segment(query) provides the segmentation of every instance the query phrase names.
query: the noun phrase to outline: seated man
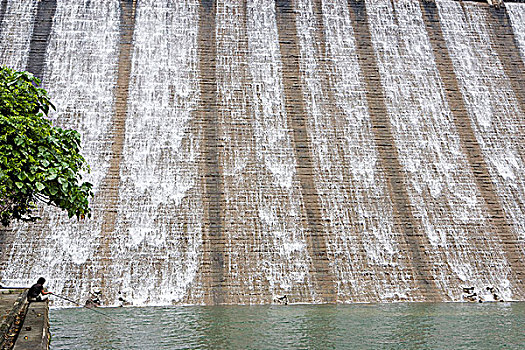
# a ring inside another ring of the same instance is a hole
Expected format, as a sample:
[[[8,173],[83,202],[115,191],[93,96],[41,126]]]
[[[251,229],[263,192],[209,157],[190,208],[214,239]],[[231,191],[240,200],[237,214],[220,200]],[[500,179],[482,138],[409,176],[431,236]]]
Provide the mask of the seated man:
[[[32,302],[39,301],[43,301],[47,300],[48,296],[45,295],[52,294],[54,293],[50,292],[46,292],[44,289],[43,285],[46,281],[45,278],[41,277],[37,280],[37,283],[35,284],[29,289],[28,294],[28,301]]]
[[[101,295],[101,291],[100,290],[96,290],[91,292],[90,293],[90,297],[86,302],[84,306],[88,308],[92,308],[101,306],[101,298],[100,300]]]

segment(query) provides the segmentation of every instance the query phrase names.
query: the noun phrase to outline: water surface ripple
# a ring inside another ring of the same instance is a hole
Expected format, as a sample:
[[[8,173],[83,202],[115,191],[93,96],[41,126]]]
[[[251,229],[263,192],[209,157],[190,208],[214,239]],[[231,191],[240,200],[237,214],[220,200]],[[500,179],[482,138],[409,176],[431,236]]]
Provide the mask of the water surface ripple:
[[[197,306],[175,307],[113,308],[102,309],[110,318],[85,309],[52,309],[50,314],[52,338],[51,349],[270,349],[504,349],[525,349],[525,303],[489,303],[479,304],[435,303],[394,304],[310,305],[276,306]]]

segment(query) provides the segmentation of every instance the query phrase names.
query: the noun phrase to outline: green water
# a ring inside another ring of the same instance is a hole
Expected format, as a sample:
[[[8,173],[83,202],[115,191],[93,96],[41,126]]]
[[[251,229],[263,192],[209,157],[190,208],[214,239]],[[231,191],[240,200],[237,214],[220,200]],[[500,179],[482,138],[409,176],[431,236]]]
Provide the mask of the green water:
[[[446,304],[442,303],[424,303],[420,304],[370,304],[317,306],[313,305],[269,306],[185,307],[158,307],[99,309],[111,317],[105,317],[85,309],[52,309],[50,314],[52,338],[51,349],[277,349],[525,349],[525,303]]]

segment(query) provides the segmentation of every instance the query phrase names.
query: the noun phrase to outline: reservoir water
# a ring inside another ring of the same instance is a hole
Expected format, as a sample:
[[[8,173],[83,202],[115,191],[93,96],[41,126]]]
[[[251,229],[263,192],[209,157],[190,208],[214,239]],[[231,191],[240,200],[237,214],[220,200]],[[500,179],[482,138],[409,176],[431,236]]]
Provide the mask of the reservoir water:
[[[110,308],[99,309],[110,317],[106,317],[86,309],[51,309],[50,315],[52,336],[51,349],[285,349],[521,349],[525,348],[525,303],[396,303],[390,304],[244,306],[205,306]]]

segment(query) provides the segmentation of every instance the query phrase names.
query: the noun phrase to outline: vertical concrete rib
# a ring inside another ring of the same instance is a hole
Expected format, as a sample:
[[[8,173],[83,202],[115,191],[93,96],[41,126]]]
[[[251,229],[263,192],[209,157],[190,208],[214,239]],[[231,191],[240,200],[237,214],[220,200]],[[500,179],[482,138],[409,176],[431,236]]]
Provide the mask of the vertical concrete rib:
[[[437,289],[432,275],[430,262],[424,252],[429,245],[428,239],[417,229],[406,189],[406,181],[398,157],[398,153],[393,136],[385,102],[385,98],[381,82],[377,60],[375,55],[364,1],[348,0],[349,10],[354,29],[359,62],[365,82],[366,93],[375,141],[377,146],[380,159],[394,207],[394,214],[397,223],[400,227],[400,232],[404,233],[412,263],[415,282],[420,287],[421,293],[428,301],[436,299]]]
[[[57,0],[43,0],[38,2],[38,7],[30,43],[30,50],[28,55],[28,59],[26,67],[26,70],[32,73],[39,78],[43,78],[46,55],[49,38],[53,24],[53,19],[56,12],[57,4]]]
[[[312,260],[312,277],[317,289],[316,293],[322,302],[326,303],[335,302],[336,298],[335,291],[335,277],[329,265],[324,227],[319,198],[313,176],[314,164],[311,152],[311,142],[307,131],[306,110],[304,105],[299,64],[300,55],[294,9],[292,0],[277,0],[275,4],[282,64],[282,75],[285,99],[285,108],[290,125],[293,130],[294,147],[297,164],[297,175],[300,182],[308,227],[307,236],[308,251]]]
[[[136,4],[137,0],[120,0],[120,42],[118,62],[117,84],[115,88],[115,105],[112,123],[112,133],[113,143],[111,149],[111,156],[109,170],[101,185],[100,189],[101,197],[104,197],[105,208],[99,245],[99,251],[97,255],[100,260],[101,265],[98,271],[100,280],[101,290],[105,289],[105,281],[104,277],[111,261],[111,252],[110,248],[111,236],[115,230],[115,226],[117,217],[117,207],[119,199],[120,173],[120,169],[125,136],[125,131],[130,77],[132,64],[133,39],[135,24]]]
[[[504,6],[497,8],[491,6],[488,10],[492,18],[488,22],[491,28],[491,38],[492,46],[497,53],[499,59],[502,64],[504,71],[510,82],[519,104],[522,113],[525,115],[525,64],[519,52],[519,44],[515,38],[508,12]]]
[[[209,300],[205,300],[206,304],[224,304],[226,296],[224,269],[225,260],[224,255],[223,215],[222,211],[223,189],[221,170],[219,164],[219,143],[217,107],[216,54],[216,34],[215,30],[216,5],[215,0],[201,0],[199,11],[198,51],[199,56],[200,86],[201,99],[197,113],[197,120],[201,121],[204,132],[204,148],[203,152],[204,158],[203,170],[204,180],[204,200],[206,220],[203,239],[204,253],[203,262],[204,266],[203,273]]]
[[[318,46],[318,59],[319,65],[322,94],[325,98],[323,102],[326,113],[329,113],[335,127],[333,136],[335,140],[339,141],[345,139],[344,126],[341,122],[345,120],[345,112],[337,102],[335,97],[336,83],[330,73],[336,71],[335,65],[329,54],[327,46],[328,41],[323,15],[323,0],[314,0],[312,4],[317,26],[315,33],[315,39]],[[336,142],[338,150],[341,155],[340,161],[343,162],[342,177],[344,192],[347,197],[347,203],[357,203],[358,199],[353,190],[354,184],[349,168],[344,161],[345,155],[344,142]],[[366,250],[363,243],[362,231],[357,230],[351,234],[357,234],[360,238],[354,241],[357,246],[357,250],[362,252]],[[369,271],[370,267],[367,263],[367,258],[361,254],[353,263],[362,266],[367,266],[363,270]],[[356,225],[359,219],[355,209],[358,205],[354,205],[349,211],[351,217],[352,225]],[[336,291],[338,299],[340,297],[340,291]],[[359,275],[365,271],[355,271]],[[365,295],[359,295],[356,297],[362,297]],[[361,294],[356,291],[355,294]],[[352,265],[353,270],[356,270]]]
[[[3,24],[3,22],[7,6],[7,0],[2,0],[0,4],[0,33],[2,32]]]
[[[476,184],[485,202],[489,216],[488,220],[499,236],[505,250],[505,254],[513,272],[521,279],[525,272],[524,265],[520,258],[518,241],[505,215],[502,204],[495,190],[489,171],[473,129],[454,70],[453,62],[449,54],[441,27],[438,10],[435,1],[422,1],[421,6],[424,20],[440,76],[443,83],[447,101],[452,113],[455,124],[458,130],[461,143],[473,173]],[[513,50],[517,50],[514,46]]]

